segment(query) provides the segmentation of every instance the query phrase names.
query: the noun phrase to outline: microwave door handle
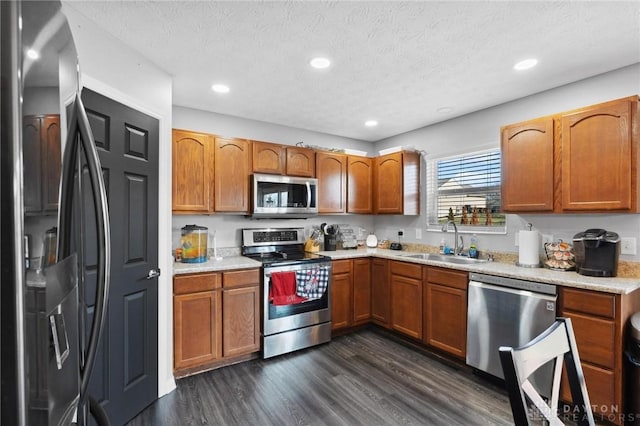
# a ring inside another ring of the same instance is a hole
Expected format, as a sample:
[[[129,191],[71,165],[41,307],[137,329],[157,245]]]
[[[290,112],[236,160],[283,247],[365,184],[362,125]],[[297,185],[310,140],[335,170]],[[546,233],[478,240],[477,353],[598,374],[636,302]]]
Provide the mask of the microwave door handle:
[[[89,381],[96,357],[99,342],[106,319],[110,280],[111,260],[110,227],[107,196],[100,161],[86,112],[79,93],[76,97],[78,128],[86,155],[94,201],[96,216],[98,247],[98,267],[95,310],[87,349],[87,353],[81,375],[80,392],[80,405],[84,404],[88,391]]]
[[[307,180],[306,184],[307,190],[307,201],[306,206],[308,210],[311,206],[311,186],[309,182]]]

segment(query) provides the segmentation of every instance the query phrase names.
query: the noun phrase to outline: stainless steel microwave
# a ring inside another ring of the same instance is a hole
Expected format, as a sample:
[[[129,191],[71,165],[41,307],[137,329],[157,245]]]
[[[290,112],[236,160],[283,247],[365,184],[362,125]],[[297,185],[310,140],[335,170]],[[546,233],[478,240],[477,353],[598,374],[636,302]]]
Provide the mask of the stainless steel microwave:
[[[251,182],[252,190],[252,217],[257,218],[306,218],[318,215],[317,190],[318,182],[316,178],[309,178],[262,174],[253,174]]]

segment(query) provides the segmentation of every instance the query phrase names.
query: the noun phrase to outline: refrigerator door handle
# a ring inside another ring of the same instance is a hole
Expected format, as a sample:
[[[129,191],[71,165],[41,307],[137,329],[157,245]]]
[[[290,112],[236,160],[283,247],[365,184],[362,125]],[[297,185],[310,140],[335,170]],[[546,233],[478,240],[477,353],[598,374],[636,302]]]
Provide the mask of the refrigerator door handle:
[[[93,194],[96,216],[98,247],[98,267],[95,310],[89,339],[84,367],[81,374],[80,397],[81,405],[86,399],[90,378],[97,352],[100,337],[102,333],[106,319],[110,281],[111,261],[110,227],[107,195],[100,162],[94,139],[80,93],[76,94],[76,103],[79,134],[87,157],[87,162]]]
[[[78,161],[79,143],[81,143],[86,157],[87,166],[93,197],[97,228],[98,258],[96,297],[95,309],[88,343],[86,349],[86,355],[81,363],[80,406],[86,401],[91,373],[95,360],[98,346],[106,318],[110,280],[111,260],[110,232],[108,204],[102,171],[95,143],[79,91],[74,99],[74,107],[70,109],[70,114],[67,138],[64,153],[60,194],[59,231],[57,259],[63,259],[70,255],[71,247],[71,227],[73,208],[74,174]]]

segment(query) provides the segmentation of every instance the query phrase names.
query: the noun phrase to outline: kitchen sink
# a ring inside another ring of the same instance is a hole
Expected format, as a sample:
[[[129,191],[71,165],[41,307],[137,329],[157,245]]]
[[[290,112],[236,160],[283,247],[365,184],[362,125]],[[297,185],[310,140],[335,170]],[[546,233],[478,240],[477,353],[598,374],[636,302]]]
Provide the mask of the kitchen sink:
[[[485,259],[479,259],[466,257],[462,256],[444,255],[428,253],[421,253],[417,254],[410,254],[403,257],[418,259],[429,260],[461,264],[471,264],[484,263],[488,261]]]

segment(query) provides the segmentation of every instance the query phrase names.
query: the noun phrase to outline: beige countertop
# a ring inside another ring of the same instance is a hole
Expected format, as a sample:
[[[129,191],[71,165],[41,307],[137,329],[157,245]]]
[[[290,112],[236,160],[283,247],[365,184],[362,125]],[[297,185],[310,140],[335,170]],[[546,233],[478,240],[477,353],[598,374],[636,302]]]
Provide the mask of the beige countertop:
[[[459,270],[533,281],[570,287],[620,294],[628,294],[640,288],[640,278],[621,278],[617,277],[609,278],[583,276],[572,271],[565,272],[552,270],[544,268],[523,268],[510,263],[492,262],[473,264],[455,264],[441,261],[410,258],[406,256],[416,252],[371,248],[353,250],[322,251],[318,253],[327,256],[334,260],[368,257],[376,257],[434,266],[439,266]],[[239,269],[244,269],[261,267],[261,263],[243,256],[230,256],[218,260],[212,259],[203,263],[174,263],[174,274],[181,274]]]
[[[218,260],[211,258],[206,262],[200,263],[185,263],[175,262],[174,264],[173,271],[174,275],[183,274],[204,272],[221,271],[239,269],[243,269],[258,268],[262,266],[261,262],[242,256],[231,256],[227,257],[224,257]]]
[[[495,262],[490,262],[474,264],[456,264],[448,262],[410,258],[405,257],[416,252],[396,251],[385,249],[368,249],[328,251],[321,251],[320,254],[330,257],[334,260],[363,257],[376,257],[434,266],[439,266],[459,270],[533,281],[570,287],[620,294],[628,294],[640,288],[640,278],[596,277],[591,277],[578,274],[574,271],[556,271],[545,268],[527,268],[519,267],[514,264]]]

